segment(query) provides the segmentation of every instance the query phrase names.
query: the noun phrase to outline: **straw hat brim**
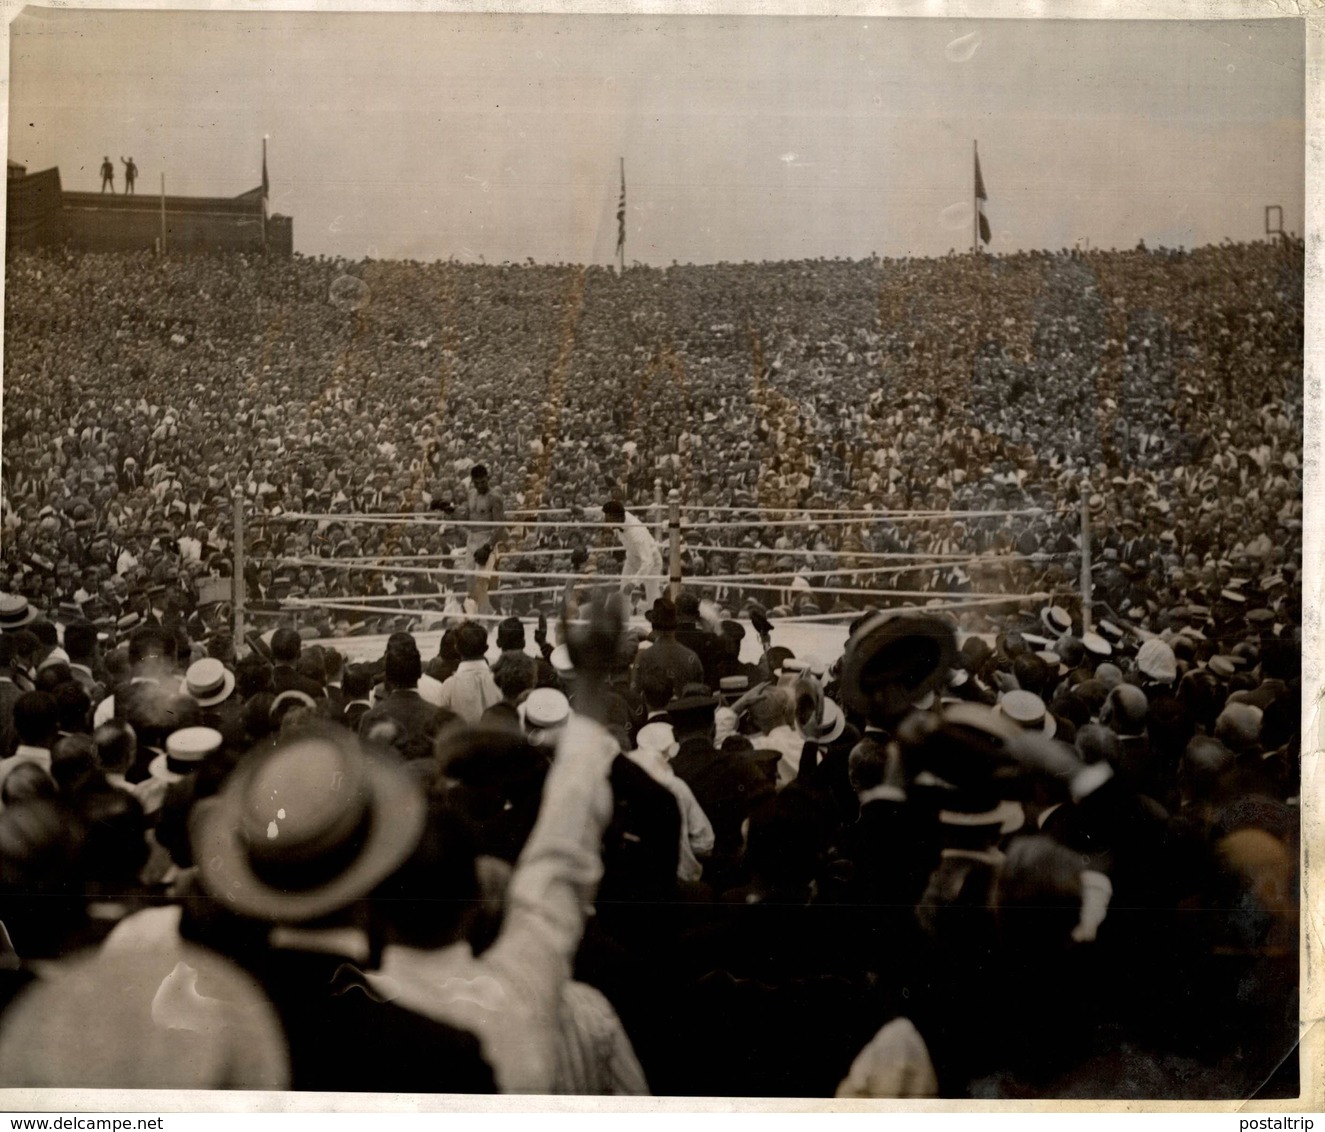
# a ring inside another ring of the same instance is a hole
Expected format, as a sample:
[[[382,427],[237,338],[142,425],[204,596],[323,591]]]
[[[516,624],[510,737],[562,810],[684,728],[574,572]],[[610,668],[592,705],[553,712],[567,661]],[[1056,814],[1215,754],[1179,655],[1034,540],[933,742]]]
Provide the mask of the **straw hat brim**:
[[[22,618],[17,620],[7,620],[0,628],[0,629],[6,632],[15,630],[27,626],[39,618],[40,612],[33,605],[28,605]]]
[[[223,688],[217,692],[206,696],[200,696],[189,693],[191,698],[201,707],[210,707],[221,703],[231,695],[236,685],[236,676],[227,669],[223,675]]]
[[[1046,709],[1044,718],[1039,725],[1032,727],[1025,727],[1005,714],[1002,708],[1002,702],[995,704],[993,710],[1014,725],[1027,732],[1043,734],[1047,738],[1055,737],[1057,730],[1057,721],[1055,716]]]
[[[198,805],[193,820],[194,855],[204,887],[224,906],[241,914],[270,922],[297,923],[324,916],[367,894],[390,874],[412,853],[426,821],[426,800],[411,778],[399,768],[367,756],[362,764],[371,817],[367,833],[355,858],[332,879],[308,890],[290,891],[272,886],[258,876],[251,866],[241,834],[243,800],[251,777],[263,760],[255,760],[234,775],[228,788],[218,796]]]
[[[918,614],[885,612],[877,614],[861,627],[847,644],[839,683],[847,706],[864,714],[870,710],[871,704],[862,682],[872,662],[882,653],[908,639],[913,640],[917,650],[925,650],[923,672],[917,667],[910,675],[920,677],[912,683],[898,685],[892,698],[895,702],[891,705],[899,714],[928,692],[941,686],[956,660],[956,639],[951,627],[936,617]]]

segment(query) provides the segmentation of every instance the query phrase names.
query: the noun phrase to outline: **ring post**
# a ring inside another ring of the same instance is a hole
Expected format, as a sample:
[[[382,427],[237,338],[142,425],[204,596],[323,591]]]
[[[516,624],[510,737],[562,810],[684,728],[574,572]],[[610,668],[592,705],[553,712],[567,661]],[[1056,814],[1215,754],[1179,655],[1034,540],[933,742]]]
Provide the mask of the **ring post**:
[[[237,485],[233,493],[234,555],[232,576],[232,595],[234,626],[234,639],[237,645],[244,640],[245,628],[245,609],[246,593],[244,537],[244,495],[242,487]]]
[[[656,540],[662,540],[664,529],[664,514],[661,476],[654,479],[654,499],[653,508],[655,529],[654,534]]]
[[[674,604],[679,597],[682,583],[680,553],[680,498],[678,490],[673,489],[669,494],[669,518],[668,522],[669,538],[669,596]]]
[[[1089,510],[1089,484],[1084,484],[1081,498],[1081,535],[1082,551],[1080,583],[1083,633],[1090,632],[1092,628],[1092,589],[1091,566],[1091,534]]]

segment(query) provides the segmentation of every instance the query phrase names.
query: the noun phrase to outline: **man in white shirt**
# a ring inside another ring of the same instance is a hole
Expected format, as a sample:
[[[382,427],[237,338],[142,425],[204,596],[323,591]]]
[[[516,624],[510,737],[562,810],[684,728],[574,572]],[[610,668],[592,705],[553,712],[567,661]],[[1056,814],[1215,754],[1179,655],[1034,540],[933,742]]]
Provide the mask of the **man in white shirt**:
[[[621,577],[621,587],[623,591],[631,589],[637,581],[645,587],[647,605],[651,607],[661,593],[661,576],[663,572],[662,554],[647,526],[635,515],[626,511],[619,500],[610,500],[603,507],[604,521],[618,527],[622,543],[626,551]]]
[[[466,621],[456,629],[456,645],[461,659],[456,671],[441,684],[437,705],[453,712],[468,724],[477,724],[488,707],[501,702],[503,698],[485,658],[487,647],[487,632],[479,622]]]
[[[57,736],[57,707],[53,697],[43,692],[26,692],[15,701],[13,712],[13,728],[18,741],[16,749],[11,756],[0,760],[0,789],[13,768],[25,762],[34,762],[49,774],[52,765],[51,748]]]

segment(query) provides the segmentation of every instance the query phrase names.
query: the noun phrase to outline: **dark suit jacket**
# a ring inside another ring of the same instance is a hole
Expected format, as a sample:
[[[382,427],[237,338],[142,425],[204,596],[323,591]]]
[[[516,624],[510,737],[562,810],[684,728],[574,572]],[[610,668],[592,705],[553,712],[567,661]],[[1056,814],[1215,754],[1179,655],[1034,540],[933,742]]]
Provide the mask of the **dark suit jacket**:
[[[361,717],[359,725],[359,734],[366,736],[375,722],[384,719],[393,720],[400,728],[402,733],[396,743],[396,749],[407,756],[413,751],[420,751],[429,744],[443,722],[452,716],[423,700],[416,689],[394,689]]]
[[[325,710],[329,719],[340,721],[347,701],[340,686],[327,685],[323,690],[326,705]]]
[[[272,689],[276,695],[288,690],[296,690],[304,693],[319,701],[323,698],[324,690],[321,685],[299,674],[296,669],[288,665],[274,665],[272,673]]]
[[[704,683],[704,669],[699,657],[690,649],[681,644],[673,638],[663,635],[636,661],[637,675],[642,679],[645,673],[651,671],[664,671],[672,683],[674,697],[679,697],[687,683]]]
[[[493,1076],[474,1035],[374,998],[363,984],[350,959],[321,953],[272,949],[247,957],[246,965],[266,990],[282,1022],[290,1052],[292,1089],[322,1091],[495,1093]]]

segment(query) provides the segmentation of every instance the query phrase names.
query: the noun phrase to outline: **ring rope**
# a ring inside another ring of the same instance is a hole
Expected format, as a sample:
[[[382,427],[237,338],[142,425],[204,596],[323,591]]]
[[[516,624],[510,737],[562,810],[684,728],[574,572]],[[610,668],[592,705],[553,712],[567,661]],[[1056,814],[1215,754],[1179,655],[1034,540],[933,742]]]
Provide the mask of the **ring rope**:
[[[264,517],[269,522],[297,522],[329,520],[369,524],[434,526],[469,529],[515,528],[527,534],[534,530],[578,529],[618,529],[620,524],[566,520],[532,523],[528,522],[459,520],[410,513],[406,518],[377,515],[341,516],[300,512],[284,512]],[[811,524],[803,520],[760,520],[687,522],[684,529],[745,529],[767,527],[800,527],[809,525],[857,525],[864,526],[910,520],[956,520],[975,517],[984,518],[1027,516],[1042,516],[1048,513],[1042,508],[1004,511],[950,511],[926,513],[914,512],[872,512],[869,516],[823,519]]]
[[[506,620],[510,614],[472,614],[459,611],[444,611],[370,606],[330,600],[302,599],[287,599],[282,605],[282,610],[301,611],[312,609],[324,609],[410,617],[422,617],[428,614],[434,614],[441,619],[457,617],[468,620]],[[931,597],[932,604],[913,604],[891,607],[890,610],[903,610],[930,611],[947,609],[974,608],[1005,603],[1011,601],[1026,602],[1047,600],[1054,596],[1048,592],[1022,595],[976,595],[958,600],[947,601],[924,594],[918,595]],[[788,623],[861,616],[866,610],[853,610],[769,618],[774,623]],[[521,618],[528,623],[533,618]]]
[[[975,561],[1006,560],[1037,561],[1072,557],[1076,552],[1039,552],[1029,555],[1014,552],[977,554],[961,553],[947,554],[916,552],[870,552],[847,550],[824,550],[780,549],[764,547],[739,547],[683,543],[683,549],[693,552],[722,553],[760,557],[836,557],[869,560],[922,560],[927,561],[968,560]],[[564,549],[548,553],[566,553]]]
[[[1038,552],[1028,555],[1015,552],[954,553],[950,554],[915,552],[869,552],[849,550],[828,550],[780,549],[764,547],[727,546],[683,543],[682,551],[733,554],[739,556],[766,557],[832,557],[876,561],[960,562],[1021,561],[1033,563],[1072,558],[1080,552]],[[311,558],[298,560],[301,564],[322,565],[332,562],[373,566],[454,560],[455,552],[447,554],[337,556],[333,558]],[[536,556],[565,556],[571,551],[571,547],[540,547],[529,549],[522,548],[502,551],[503,557],[526,558]],[[619,544],[586,548],[593,555],[625,553],[625,548]],[[293,559],[280,559],[282,563],[297,561]]]
[[[807,571],[756,572],[740,574],[690,576],[694,585],[718,584],[737,585],[747,582],[766,582],[778,579],[809,579],[817,576],[854,577],[928,569],[938,570],[970,565],[992,565],[1004,559],[998,558],[961,557],[952,559],[926,560],[899,565],[890,565],[844,569],[826,569]],[[307,566],[322,569],[338,569],[367,572],[374,570],[399,574],[436,575],[471,578],[477,576],[494,579],[517,579],[542,578],[564,581],[578,581],[595,575],[585,573],[544,571],[482,571],[448,567],[416,567],[404,565],[348,562],[338,559],[313,559],[290,558],[276,560],[279,566]],[[670,574],[640,574],[620,575],[610,574],[600,576],[644,581],[649,580],[668,581]]]
[[[806,596],[837,595],[860,597],[893,597],[930,598],[943,596],[932,591],[917,590],[873,589],[838,587],[816,587],[801,592]],[[601,583],[589,577],[582,580],[583,586],[605,585],[610,586],[647,580],[666,581],[664,576],[633,575],[626,578],[607,576]],[[1037,593],[996,595],[984,593],[970,595],[998,601],[1030,600],[1043,596]],[[729,588],[770,588],[791,591],[793,586],[742,586],[738,583],[728,583]],[[528,592],[545,592],[563,590],[563,586],[528,587]],[[492,591],[492,596],[515,596],[523,591],[519,589]],[[442,597],[446,595],[440,593],[435,595],[414,595],[420,597]],[[406,595],[385,595],[400,600]]]

